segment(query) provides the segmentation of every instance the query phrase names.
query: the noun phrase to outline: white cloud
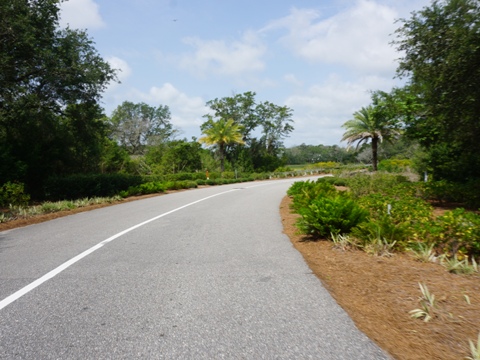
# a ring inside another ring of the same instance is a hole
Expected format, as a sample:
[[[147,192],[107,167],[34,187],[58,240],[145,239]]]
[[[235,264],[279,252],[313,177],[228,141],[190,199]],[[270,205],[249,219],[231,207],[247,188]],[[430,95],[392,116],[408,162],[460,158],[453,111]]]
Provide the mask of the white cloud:
[[[105,24],[99,13],[99,5],[92,0],[68,0],[60,3],[60,25],[65,28],[68,24],[71,28],[78,29],[95,29],[104,27]]]
[[[247,31],[240,40],[229,42],[222,40],[203,40],[196,37],[192,37],[184,39],[185,43],[193,47],[195,52],[183,55],[180,61],[180,66],[198,76],[203,77],[211,74],[226,75],[236,77],[248,73],[256,72],[264,70],[265,64],[262,58],[266,50],[265,47],[253,32]]]
[[[123,81],[127,79],[132,73],[132,71],[130,67],[126,61],[117,57],[113,56],[105,58],[107,59],[105,60],[110,64],[112,68],[119,70],[118,72],[117,70],[117,75],[120,81]]]
[[[304,142],[311,144],[340,144],[340,140],[344,131],[341,127],[345,122],[351,118],[354,112],[359,110],[363,106],[367,106],[371,101],[371,96],[370,91],[380,89],[390,89],[393,83],[392,80],[388,80],[375,76],[369,76],[361,78],[355,81],[345,81],[335,75],[331,75],[324,83],[311,86],[303,93],[296,93],[287,98],[286,105],[294,109],[295,131],[295,137],[304,139]],[[288,146],[295,145],[287,141]]]
[[[267,32],[286,29],[288,34],[280,38],[280,42],[298,56],[312,62],[320,62],[344,66],[361,73],[390,73],[397,67],[393,60],[398,57],[394,48],[388,43],[393,40],[390,36],[396,28],[395,19],[399,16],[393,9],[370,0],[357,0],[354,6],[329,18],[321,19],[320,13],[309,9],[292,9],[289,16],[273,21],[260,31]]]
[[[200,132],[199,127],[205,120],[201,117],[208,112],[208,108],[205,105],[205,101],[200,97],[191,97],[175,88],[171,83],[166,83],[161,87],[151,87],[148,93],[137,93],[137,97],[153,106],[166,105],[169,107],[172,115],[172,124],[177,127],[184,130],[189,130],[196,129]]]

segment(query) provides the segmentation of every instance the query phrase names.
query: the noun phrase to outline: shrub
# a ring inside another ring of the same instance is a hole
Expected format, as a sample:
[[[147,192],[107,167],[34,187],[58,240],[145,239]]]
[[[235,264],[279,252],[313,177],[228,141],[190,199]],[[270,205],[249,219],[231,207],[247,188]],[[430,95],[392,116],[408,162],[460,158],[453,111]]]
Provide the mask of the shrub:
[[[53,177],[48,179],[45,186],[45,198],[51,200],[71,200],[89,197],[110,197],[118,194],[122,191],[124,191],[131,187],[140,185],[143,181],[142,177],[138,176],[122,174],[94,174],[90,175],[73,175],[65,177]]]
[[[412,161],[408,159],[387,159],[379,162],[378,166],[378,170],[382,171],[386,171],[392,173],[400,173],[406,171],[412,165]]]
[[[333,196],[337,194],[337,191],[334,186],[324,181],[319,181],[315,182],[307,180],[308,181],[296,182],[291,186],[287,192],[288,195],[293,197],[292,207],[297,210],[304,207],[308,206],[314,199],[321,197],[329,196]]]
[[[374,219],[358,224],[351,232],[354,237],[360,240],[361,243],[364,247],[372,243],[378,243],[379,240],[386,243],[394,243],[400,246],[406,238],[409,230],[409,224],[405,222],[401,223],[395,223],[390,215],[385,215],[378,218]]]
[[[449,252],[452,257],[465,254],[471,257],[475,257],[480,256],[480,215],[470,212],[465,211],[463,208],[459,208],[452,211],[448,211],[443,215],[437,218],[437,222],[441,230],[438,234],[437,243],[445,252]]]
[[[351,199],[346,196],[339,194],[339,195],[328,197],[318,197],[313,200],[306,206],[298,210],[301,217],[298,222],[298,226],[301,231],[314,237],[328,238],[333,235],[344,234],[348,233],[356,226],[367,219],[368,212],[360,207]]]
[[[18,205],[20,206],[25,205],[29,202],[30,198],[29,194],[25,193],[24,188],[24,183],[17,183],[7,182],[0,187],[0,206],[4,207],[8,207],[10,205]]]
[[[403,176],[377,172],[377,173],[371,175],[365,174],[357,174],[347,179],[347,185],[352,193],[355,197],[359,197],[373,193],[379,193],[383,194],[388,193],[392,190],[391,189],[401,184],[404,184],[408,182],[407,178]]]

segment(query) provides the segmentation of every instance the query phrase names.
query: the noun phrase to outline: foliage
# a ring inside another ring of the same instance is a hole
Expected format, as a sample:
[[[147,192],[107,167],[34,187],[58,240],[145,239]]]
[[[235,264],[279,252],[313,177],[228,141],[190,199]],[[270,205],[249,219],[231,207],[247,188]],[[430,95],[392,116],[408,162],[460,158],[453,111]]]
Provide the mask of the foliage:
[[[0,213],[0,223],[6,222],[21,218],[27,218],[48,213],[70,210],[91,205],[98,204],[114,203],[122,200],[118,195],[113,197],[105,198],[86,198],[73,201],[44,202],[39,205],[28,206],[20,205],[10,205],[7,212]]]
[[[410,311],[411,316],[414,318],[419,319],[423,318],[424,322],[427,322],[434,318],[435,316],[436,303],[434,294],[430,293],[426,285],[419,283],[419,285],[422,295],[419,300],[420,302],[421,308]]]
[[[471,180],[467,182],[460,183],[456,183],[444,180],[437,181],[429,181],[424,183],[423,192],[426,199],[441,203],[455,203],[462,204],[466,207],[473,209],[478,209],[480,206],[480,180]]]
[[[412,162],[411,160],[407,159],[386,159],[381,161],[380,161],[378,165],[378,170],[393,173],[400,173],[404,172],[411,166]]]
[[[134,103],[125,101],[113,111],[109,123],[111,130],[111,137],[131,154],[135,155],[144,154],[146,145],[155,145],[163,142],[173,135],[174,131],[170,122],[171,116],[168,106],[161,105],[156,108],[143,103]]]
[[[394,256],[393,251],[396,245],[397,241],[390,241],[384,238],[377,236],[378,237],[373,237],[369,239],[369,241],[365,243],[361,246],[366,253],[376,256],[384,257],[389,257]]]
[[[357,143],[357,149],[363,143],[371,141],[372,155],[373,170],[376,171],[378,162],[378,144],[384,140],[390,141],[399,136],[400,132],[397,120],[381,108],[377,100],[377,104],[364,107],[353,114],[353,119],[347,121],[342,125],[346,130],[341,141],[347,141],[348,146],[347,149],[351,147],[353,143]]]
[[[24,184],[20,183],[15,183],[7,182],[0,187],[0,207],[3,207],[11,205],[26,205],[30,199],[30,195],[25,192],[24,188]]]
[[[352,194],[357,198],[372,193],[388,194],[402,184],[406,184],[409,180],[405,177],[400,175],[395,175],[378,172],[372,175],[368,174],[355,174],[352,177],[346,178],[346,182]]]
[[[222,119],[231,119],[240,130],[242,143],[233,142],[225,146],[224,153],[225,160],[243,171],[271,171],[280,166],[284,165],[285,161],[282,157],[283,140],[293,129],[292,110],[285,106],[279,106],[267,101],[258,103],[255,99],[256,93],[252,92],[245,93],[219,99],[215,99],[207,102],[214,115],[204,115],[208,119],[201,127],[202,132],[211,125],[210,123],[213,118]],[[259,134],[259,138],[253,135]]]
[[[434,249],[435,244],[428,244],[424,242],[416,242],[412,244],[411,243],[408,250],[417,261],[424,262],[429,262],[434,263],[438,262],[438,257]]]
[[[451,258],[442,257],[440,264],[444,266],[449,272],[457,274],[471,274],[479,272],[478,265],[473,257],[470,265],[468,258],[462,259],[464,260],[459,260],[456,255]]]
[[[469,340],[470,356],[465,358],[465,359],[470,360],[480,360],[480,333],[479,333],[476,346],[472,340]]]
[[[205,136],[201,137],[199,140],[200,143],[216,146],[218,150],[220,159],[221,172],[225,171],[224,161],[226,149],[226,146],[230,144],[243,144],[244,142],[242,139],[240,126],[236,124],[233,119],[227,119],[221,118],[215,122],[211,116],[208,121],[202,125],[202,132]]]
[[[193,141],[189,142],[185,140],[173,140],[156,146],[152,146],[147,149],[145,160],[152,170],[153,173],[160,174],[191,173],[202,169],[201,146],[197,141]]]
[[[315,182],[309,180],[296,182],[288,189],[287,194],[293,198],[292,207],[298,211],[302,208],[309,206],[312,201],[317,198],[322,197],[337,196],[337,191],[333,185],[327,182],[323,181],[319,179]]]
[[[102,112],[98,104],[102,93],[110,82],[116,79],[115,72],[106,61],[102,59],[85,31],[62,29],[58,26],[59,1],[33,1],[13,0],[0,3],[0,177],[5,181],[19,181],[24,183],[28,192],[36,197],[42,190],[44,180],[53,174],[93,171],[98,168],[105,131]]]
[[[51,177],[46,181],[44,197],[47,199],[54,200],[78,199],[88,197],[107,197],[114,196],[127,189],[131,186],[135,186],[142,183],[142,177],[138,176],[122,174],[102,174],[84,175],[80,174],[63,177]]]
[[[459,255],[465,254],[471,257],[480,256],[480,215],[472,212],[468,212],[462,208],[458,208],[454,210],[445,212],[444,215],[438,217],[437,221],[441,230],[438,235],[437,244],[442,248],[444,252],[448,253],[453,257]]]
[[[345,251],[358,248],[358,245],[356,239],[352,237],[347,234],[344,235],[340,234],[331,234],[331,238],[333,243],[334,243],[334,248],[344,251]]]
[[[302,216],[298,221],[298,226],[301,231],[316,238],[327,238],[333,235],[342,234],[347,234],[356,226],[367,219],[368,212],[361,208],[350,198],[339,193],[338,195],[329,197],[325,196],[321,196],[314,199],[310,202],[308,206],[300,208],[297,212]]]
[[[418,111],[405,121],[408,135],[421,143],[427,150],[427,166],[437,180],[444,179],[457,182],[480,178],[480,158],[478,154],[478,140],[480,136],[480,128],[477,123],[480,113],[480,69],[477,65],[480,61],[480,6],[478,0],[434,0],[431,5],[411,14],[411,18],[401,20],[401,27],[396,31],[397,37],[396,44],[399,51],[403,54],[397,70],[399,76],[408,78],[408,83],[404,91],[415,96],[418,104]]]
[[[367,221],[360,223],[351,231],[351,235],[359,240],[362,247],[371,246],[377,244],[383,246],[383,244],[393,244],[391,247],[398,244],[398,246],[404,241],[408,233],[409,224],[405,222],[395,223],[389,215],[385,215],[377,218],[371,218]]]
[[[336,145],[331,146],[327,145],[310,145],[303,144],[285,149],[284,153],[288,164],[294,165],[301,164],[309,164],[321,162],[332,162],[345,164],[354,162],[356,154]]]

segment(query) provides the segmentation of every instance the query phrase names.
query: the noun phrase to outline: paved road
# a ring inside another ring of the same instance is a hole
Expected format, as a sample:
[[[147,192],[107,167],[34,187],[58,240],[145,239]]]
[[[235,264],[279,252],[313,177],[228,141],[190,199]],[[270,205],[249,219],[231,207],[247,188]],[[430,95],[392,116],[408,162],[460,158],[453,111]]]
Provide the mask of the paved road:
[[[281,199],[293,180],[272,181],[238,184],[180,192],[78,214],[36,225],[0,233],[0,358],[5,359],[354,359],[388,359],[386,355],[358,330],[309,269],[283,233],[278,209]]]

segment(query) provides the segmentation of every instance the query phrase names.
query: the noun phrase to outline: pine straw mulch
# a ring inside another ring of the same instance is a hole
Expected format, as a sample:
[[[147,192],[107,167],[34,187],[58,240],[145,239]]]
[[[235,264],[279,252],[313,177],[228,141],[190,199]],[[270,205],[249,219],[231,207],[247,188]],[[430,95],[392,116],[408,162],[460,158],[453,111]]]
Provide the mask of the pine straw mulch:
[[[333,247],[333,243],[328,241],[310,241],[308,237],[299,234],[295,224],[298,215],[292,213],[290,209],[291,199],[286,196],[281,203],[280,210],[285,233],[289,236],[294,246],[303,256],[310,267],[337,302],[351,317],[360,330],[396,359],[422,360],[431,359],[451,359],[459,360],[471,355],[468,340],[473,340],[476,345],[480,327],[480,275],[458,275],[449,273],[439,264],[417,262],[408,254],[396,254],[392,257],[377,257],[358,250],[342,251]],[[428,322],[410,317],[409,311],[420,307],[419,300],[421,294],[418,283],[425,284],[437,300],[438,306],[433,319]]]

